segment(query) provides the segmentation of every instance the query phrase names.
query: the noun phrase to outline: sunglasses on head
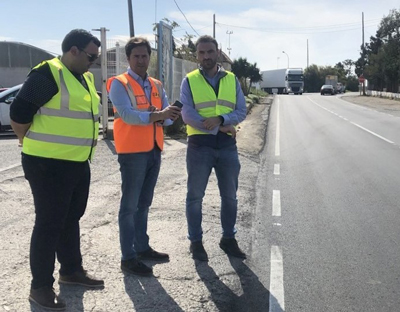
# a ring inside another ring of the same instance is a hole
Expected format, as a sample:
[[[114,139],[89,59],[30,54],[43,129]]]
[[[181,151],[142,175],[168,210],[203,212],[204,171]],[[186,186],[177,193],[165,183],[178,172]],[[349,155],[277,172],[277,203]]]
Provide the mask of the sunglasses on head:
[[[88,53],[82,49],[77,48],[80,49],[78,50],[84,52],[88,58],[89,63],[90,62],[94,62],[98,57],[98,54],[92,54]]]

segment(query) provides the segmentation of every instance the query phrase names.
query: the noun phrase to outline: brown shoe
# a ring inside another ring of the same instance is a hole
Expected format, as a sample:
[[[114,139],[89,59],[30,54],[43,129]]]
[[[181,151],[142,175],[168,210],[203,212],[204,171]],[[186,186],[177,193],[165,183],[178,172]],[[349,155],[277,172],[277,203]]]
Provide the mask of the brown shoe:
[[[84,286],[90,288],[103,288],[104,286],[104,281],[102,280],[97,279],[89,275],[86,271],[87,270],[81,270],[83,271],[78,271],[74,273],[71,275],[61,275],[60,273],[59,280],[59,284],[77,285]]]
[[[30,302],[39,306],[42,308],[53,311],[65,311],[66,307],[66,306],[65,302],[58,297],[55,293],[53,288],[49,286],[45,286],[47,287],[43,287],[36,289],[31,289],[29,299]]]

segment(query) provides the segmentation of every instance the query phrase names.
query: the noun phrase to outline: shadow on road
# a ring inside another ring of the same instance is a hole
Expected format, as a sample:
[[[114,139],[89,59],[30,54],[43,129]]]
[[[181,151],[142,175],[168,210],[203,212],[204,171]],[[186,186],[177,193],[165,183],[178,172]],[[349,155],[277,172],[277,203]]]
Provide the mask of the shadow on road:
[[[156,277],[141,277],[133,275],[125,274],[124,278],[125,290],[132,301],[134,311],[145,311],[147,312],[154,311],[184,312],[179,306],[168,294],[159,282]],[[126,310],[127,311],[131,310],[128,306]]]
[[[236,273],[239,277],[242,289],[242,293],[239,297],[227,286],[224,283],[211,267],[206,263],[196,263],[196,269],[200,277],[210,292],[212,299],[219,311],[239,312],[264,312],[269,310],[269,301],[270,293],[259,280],[257,276],[242,260],[234,258],[229,258],[231,264]]]

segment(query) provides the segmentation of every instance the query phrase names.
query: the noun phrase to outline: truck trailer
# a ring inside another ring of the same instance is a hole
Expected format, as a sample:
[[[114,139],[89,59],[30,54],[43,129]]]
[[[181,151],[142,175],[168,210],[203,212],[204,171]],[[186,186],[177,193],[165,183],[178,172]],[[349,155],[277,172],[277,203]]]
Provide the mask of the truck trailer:
[[[262,80],[260,83],[260,87],[262,90],[271,94],[287,94],[292,93],[301,95],[303,93],[304,85],[304,81],[303,70],[300,68],[290,68],[286,69],[281,69],[262,71]]]

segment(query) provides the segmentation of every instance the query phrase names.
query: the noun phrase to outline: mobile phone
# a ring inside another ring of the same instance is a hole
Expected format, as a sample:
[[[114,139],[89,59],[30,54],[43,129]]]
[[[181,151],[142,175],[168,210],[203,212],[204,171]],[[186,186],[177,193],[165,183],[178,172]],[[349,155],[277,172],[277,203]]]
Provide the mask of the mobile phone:
[[[182,108],[183,104],[178,100],[176,100],[172,105],[172,106],[176,106],[177,107]]]

